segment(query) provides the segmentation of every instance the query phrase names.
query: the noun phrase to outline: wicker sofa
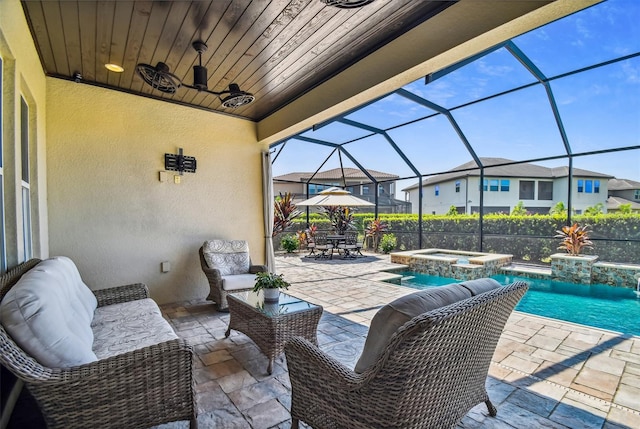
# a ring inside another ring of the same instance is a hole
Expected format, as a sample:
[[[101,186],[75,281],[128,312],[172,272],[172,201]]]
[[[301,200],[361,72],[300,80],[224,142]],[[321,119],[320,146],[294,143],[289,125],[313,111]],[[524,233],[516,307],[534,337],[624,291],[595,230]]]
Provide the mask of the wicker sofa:
[[[293,428],[298,428],[300,419],[315,429],[330,428],[440,429],[454,427],[471,408],[480,403],[485,403],[492,417],[498,412],[489,399],[485,385],[492,356],[503,328],[514,307],[529,287],[522,281],[503,287],[491,279],[477,279],[472,281],[425,290],[402,297],[379,310],[373,318],[361,357],[353,371],[302,338],[295,338],[287,343],[285,351],[292,389],[291,415]]]
[[[36,401],[49,428],[119,428],[130,427],[142,428],[179,420],[189,420],[191,428],[197,427],[193,369],[193,351],[186,341],[178,338],[162,316],[158,307],[148,296],[148,290],[142,283],[92,291],[83,283],[75,265],[69,258],[60,257],[44,260],[32,259],[16,267],[0,277],[0,363],[15,375],[19,383],[23,383]]]

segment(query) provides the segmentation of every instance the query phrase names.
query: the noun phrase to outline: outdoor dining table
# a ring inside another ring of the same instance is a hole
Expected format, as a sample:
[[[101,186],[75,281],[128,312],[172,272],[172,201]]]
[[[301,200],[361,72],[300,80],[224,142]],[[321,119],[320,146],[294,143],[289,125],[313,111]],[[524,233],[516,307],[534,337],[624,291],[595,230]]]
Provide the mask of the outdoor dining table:
[[[336,248],[338,244],[344,243],[345,241],[345,235],[341,235],[338,234],[334,235],[327,235],[327,240],[331,242],[334,246],[334,248]]]
[[[333,247],[331,250],[332,255],[334,249],[338,250],[339,253],[341,251],[338,247],[339,244],[341,244],[345,243],[345,235],[335,234],[331,235],[327,235],[327,241],[331,243]]]

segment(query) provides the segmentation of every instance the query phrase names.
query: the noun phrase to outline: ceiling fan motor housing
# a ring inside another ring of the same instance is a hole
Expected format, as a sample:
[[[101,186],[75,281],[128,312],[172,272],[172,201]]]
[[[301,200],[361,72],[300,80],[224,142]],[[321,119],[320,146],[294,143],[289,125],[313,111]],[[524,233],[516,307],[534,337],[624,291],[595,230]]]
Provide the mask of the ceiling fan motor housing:
[[[207,84],[207,71],[206,67],[199,65],[193,65],[194,76],[194,80],[193,87],[200,91],[205,91],[208,89]]]

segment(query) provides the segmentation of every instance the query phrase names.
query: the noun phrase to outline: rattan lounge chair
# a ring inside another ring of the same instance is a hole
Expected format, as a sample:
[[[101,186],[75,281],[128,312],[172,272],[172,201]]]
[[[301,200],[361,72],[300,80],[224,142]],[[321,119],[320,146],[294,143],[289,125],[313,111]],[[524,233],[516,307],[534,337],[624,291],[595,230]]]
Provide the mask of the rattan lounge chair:
[[[526,283],[517,282],[415,316],[392,333],[389,341],[376,358],[360,372],[352,371],[304,339],[298,337],[288,342],[285,350],[292,390],[291,414],[293,427],[297,429],[300,419],[315,429],[332,428],[383,428],[388,429],[435,428],[439,429],[454,427],[471,408],[485,401],[491,416],[495,416],[497,411],[489,400],[485,385],[491,359],[504,326],[514,307],[527,289]],[[370,330],[367,342],[373,340]]]
[[[0,363],[17,377],[17,383],[23,383],[40,408],[48,428],[74,429],[85,428],[145,428],[180,420],[189,420],[191,429],[197,429],[197,414],[193,374],[193,350],[184,339],[176,339],[141,348],[86,364],[63,368],[50,368],[42,365],[16,344],[4,328],[0,325]],[[146,289],[137,284],[94,291],[99,307],[147,297]],[[0,277],[0,301],[25,273],[39,263],[40,259],[32,259],[19,265]]]
[[[201,267],[210,285],[210,292],[207,299],[216,303],[218,311],[228,311],[227,297],[229,293],[248,291],[252,289],[255,283],[255,274],[259,272],[267,272],[268,268],[264,265],[253,265],[250,258],[248,244],[241,240],[213,240],[205,242],[200,248],[199,252]],[[207,249],[210,255],[209,259],[213,261],[211,267],[207,261]]]

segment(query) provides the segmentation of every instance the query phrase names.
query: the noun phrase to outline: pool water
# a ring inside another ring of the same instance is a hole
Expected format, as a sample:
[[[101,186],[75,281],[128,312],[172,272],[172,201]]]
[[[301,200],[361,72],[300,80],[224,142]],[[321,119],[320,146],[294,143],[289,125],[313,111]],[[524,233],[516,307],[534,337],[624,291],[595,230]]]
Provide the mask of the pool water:
[[[640,297],[635,290],[627,288],[621,288],[597,284],[585,285],[546,280],[533,279],[517,276],[496,275],[491,277],[505,285],[517,281],[526,281],[529,285],[529,289],[517,306],[516,310],[523,312],[624,333],[633,335],[640,336]],[[407,271],[399,273],[403,275],[402,285],[417,289],[424,289],[459,282],[455,279],[437,277]]]

